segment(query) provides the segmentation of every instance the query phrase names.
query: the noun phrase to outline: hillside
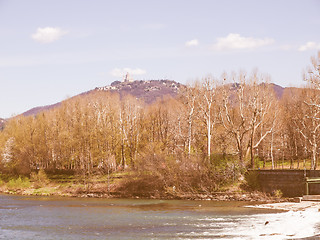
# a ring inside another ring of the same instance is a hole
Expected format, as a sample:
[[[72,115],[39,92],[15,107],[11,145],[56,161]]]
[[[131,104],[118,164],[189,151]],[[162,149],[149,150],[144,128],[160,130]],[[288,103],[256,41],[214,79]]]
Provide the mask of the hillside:
[[[145,81],[141,80],[134,81],[126,81],[124,82],[116,81],[107,86],[101,87],[96,87],[95,89],[84,92],[73,97],[89,94],[95,91],[113,92],[117,92],[122,97],[129,94],[135,97],[144,101],[145,103],[150,104],[157,100],[162,98],[165,96],[169,96],[173,97],[177,96],[179,91],[184,85],[172,80],[149,80]],[[61,102],[53,104],[44,106],[35,107],[21,114],[24,116],[29,116],[38,114],[40,112],[54,108],[60,106]],[[292,91],[292,89],[282,87],[274,83],[270,83],[274,90],[279,100],[283,95],[289,91]],[[0,118],[0,128],[4,125],[4,120]],[[237,84],[231,84],[233,87]]]
[[[276,84],[272,83],[269,84],[272,86],[272,87],[274,91],[276,96],[277,96],[278,99],[281,99],[283,95],[286,88],[284,88]]]
[[[118,81],[114,82],[109,86],[101,87],[96,88],[95,91],[103,91],[118,92],[120,95],[120,97],[130,94],[138,99],[142,99],[148,104],[152,103],[158,99],[167,96],[175,97],[178,93],[179,90],[182,85],[181,84],[171,80],[150,80],[146,81],[138,80],[137,81],[127,82],[122,82]]]
[[[73,97],[81,95],[85,95],[91,93],[95,91],[116,92],[120,94],[120,97],[130,94],[138,99],[142,99],[148,104],[150,104],[162,97],[167,96],[175,97],[177,95],[180,88],[183,85],[171,80],[147,80],[149,81],[135,80],[137,81],[124,82],[116,81],[107,86],[102,87],[98,87],[93,90],[87,91]],[[60,102],[54,104],[45,106],[41,106],[33,108],[23,113],[24,116],[36,115],[37,113],[57,107],[62,103]]]
[[[60,106],[61,102],[58,102],[58,103],[50,105],[36,107],[29,110],[23,113],[22,115],[27,116],[35,115],[39,113],[40,112],[54,108]]]

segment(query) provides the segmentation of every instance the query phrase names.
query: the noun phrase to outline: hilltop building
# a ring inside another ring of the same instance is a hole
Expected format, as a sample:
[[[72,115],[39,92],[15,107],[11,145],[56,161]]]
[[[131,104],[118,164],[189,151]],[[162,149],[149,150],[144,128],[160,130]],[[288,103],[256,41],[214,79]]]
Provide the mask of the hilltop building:
[[[132,77],[130,76],[128,72],[127,73],[124,77],[123,82],[128,83],[129,82],[133,82],[134,81]]]

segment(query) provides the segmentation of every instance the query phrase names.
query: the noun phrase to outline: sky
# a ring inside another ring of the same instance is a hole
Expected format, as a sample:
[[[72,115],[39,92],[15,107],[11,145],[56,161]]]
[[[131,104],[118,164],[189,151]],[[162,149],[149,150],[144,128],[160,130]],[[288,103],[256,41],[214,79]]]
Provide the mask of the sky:
[[[310,58],[316,55],[320,47],[320,0],[220,0],[116,0],[0,0],[0,117],[7,118],[21,113],[37,106],[52,104],[78,94],[95,88],[109,85],[116,80],[122,80],[125,73],[129,72],[134,80],[167,79],[174,80],[184,84],[209,75],[220,77],[223,72],[242,71],[251,72],[257,68],[260,73],[270,75],[271,81],[284,87],[304,85],[302,73],[310,64]]]

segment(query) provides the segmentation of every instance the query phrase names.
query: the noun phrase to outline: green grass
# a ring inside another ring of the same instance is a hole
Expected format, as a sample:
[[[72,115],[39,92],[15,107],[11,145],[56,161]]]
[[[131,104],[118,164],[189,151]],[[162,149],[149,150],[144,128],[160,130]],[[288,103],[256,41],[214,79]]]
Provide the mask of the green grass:
[[[51,188],[38,188],[40,189],[35,189],[33,192],[34,195],[48,195],[46,196],[51,195],[54,193],[55,193],[55,189]]]
[[[30,187],[31,185],[30,180],[27,178],[20,177],[16,179],[10,179],[8,183],[7,182],[7,187],[10,191],[11,190],[26,189]]]
[[[279,160],[275,162],[274,170],[275,169],[301,169],[299,170],[310,169],[311,167],[311,160],[309,159],[302,159],[300,160],[299,161],[299,168],[298,165],[298,161],[296,160],[294,160],[292,166],[291,165],[291,161],[289,160]],[[256,162],[256,168],[265,169],[272,169],[272,162],[270,161],[266,161],[265,167],[262,166],[264,165],[263,161],[259,160],[257,161]]]

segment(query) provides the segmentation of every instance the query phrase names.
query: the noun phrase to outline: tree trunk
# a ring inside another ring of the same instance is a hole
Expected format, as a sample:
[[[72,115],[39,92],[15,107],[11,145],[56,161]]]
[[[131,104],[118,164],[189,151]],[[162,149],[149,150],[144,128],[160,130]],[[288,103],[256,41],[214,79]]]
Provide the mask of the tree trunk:
[[[208,150],[207,156],[208,154],[208,161],[210,161],[211,149],[211,122],[210,115],[209,115],[207,123],[207,128],[208,140],[207,144]]]
[[[188,153],[189,157],[191,153],[191,149],[192,133],[192,124],[191,117],[189,117],[189,122],[188,137]]]
[[[313,134],[313,142],[312,157],[311,166],[311,170],[315,170],[316,168],[316,163],[317,147],[316,136],[317,135]]]
[[[274,163],[273,148],[273,142],[274,136],[274,132],[272,132],[271,137],[271,144],[270,149],[271,161],[272,165],[272,169],[273,171],[275,166]]]
[[[253,143],[254,134],[252,134],[251,139],[250,147],[251,161],[250,167],[253,169],[255,168],[254,154]]]

